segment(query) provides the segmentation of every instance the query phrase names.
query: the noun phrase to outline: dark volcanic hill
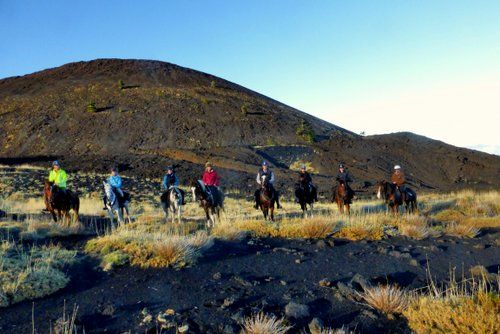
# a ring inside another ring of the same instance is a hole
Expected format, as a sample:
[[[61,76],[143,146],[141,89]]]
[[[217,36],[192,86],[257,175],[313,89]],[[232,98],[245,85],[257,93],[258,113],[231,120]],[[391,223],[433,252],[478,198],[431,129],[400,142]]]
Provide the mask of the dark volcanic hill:
[[[101,59],[93,61],[73,63],[20,77],[5,78],[0,83],[0,163],[28,161],[41,163],[56,157],[61,159],[69,169],[104,171],[110,164],[119,163],[126,174],[159,178],[166,164],[176,163],[182,178],[193,177],[201,172],[203,163],[209,158],[222,170],[226,188],[249,189],[253,187],[253,175],[262,160],[267,158],[275,167],[279,178],[289,186],[294,176],[289,167],[301,161],[309,161],[318,174],[317,181],[325,191],[340,160],[347,163],[360,189],[379,179],[387,178],[393,165],[397,163],[402,164],[410,175],[410,181],[414,186],[446,190],[464,187],[500,188],[500,157],[457,147],[409,133],[362,137],[245,88],[217,77],[164,62],[141,60]]]

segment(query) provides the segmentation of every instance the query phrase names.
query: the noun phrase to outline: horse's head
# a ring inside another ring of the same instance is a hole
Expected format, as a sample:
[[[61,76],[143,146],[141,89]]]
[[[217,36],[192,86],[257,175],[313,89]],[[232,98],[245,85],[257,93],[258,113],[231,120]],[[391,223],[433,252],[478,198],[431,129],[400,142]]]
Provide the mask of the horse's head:
[[[377,190],[377,197],[378,199],[382,199],[382,195],[386,196],[387,190],[387,181],[383,180],[381,181],[380,181],[376,184]]]
[[[50,180],[45,180],[44,185],[44,193],[46,194],[50,194],[52,190],[52,187],[54,183],[49,181]]]
[[[116,197],[112,189],[112,187],[108,182],[104,181],[103,180],[103,184],[104,192],[106,196],[108,203],[112,205],[114,202]]]
[[[192,182],[191,191],[192,191],[193,201],[197,201],[197,197],[203,197],[206,192],[206,188],[204,182],[201,180],[196,180]]]

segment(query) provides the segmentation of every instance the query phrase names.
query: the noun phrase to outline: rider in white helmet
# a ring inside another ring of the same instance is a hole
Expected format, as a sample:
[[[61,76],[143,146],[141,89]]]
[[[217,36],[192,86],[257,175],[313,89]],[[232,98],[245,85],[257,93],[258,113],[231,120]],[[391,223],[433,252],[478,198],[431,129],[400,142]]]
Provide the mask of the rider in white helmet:
[[[397,188],[400,192],[404,201],[406,191],[405,182],[406,182],[404,173],[400,165],[395,165],[394,167],[394,171],[391,177],[391,182],[396,185]]]

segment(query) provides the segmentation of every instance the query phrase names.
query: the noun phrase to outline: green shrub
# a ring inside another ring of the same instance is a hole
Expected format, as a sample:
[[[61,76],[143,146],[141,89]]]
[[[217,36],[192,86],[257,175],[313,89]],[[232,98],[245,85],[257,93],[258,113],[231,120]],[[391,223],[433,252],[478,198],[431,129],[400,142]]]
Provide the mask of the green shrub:
[[[296,135],[301,139],[305,141],[305,142],[312,143],[314,142],[315,134],[313,129],[310,123],[307,121],[303,119],[296,129]]]
[[[95,102],[89,102],[87,105],[87,112],[93,113],[97,112],[97,108],[96,107]]]
[[[118,88],[121,90],[123,90],[125,86],[123,81],[120,79],[118,82]]]

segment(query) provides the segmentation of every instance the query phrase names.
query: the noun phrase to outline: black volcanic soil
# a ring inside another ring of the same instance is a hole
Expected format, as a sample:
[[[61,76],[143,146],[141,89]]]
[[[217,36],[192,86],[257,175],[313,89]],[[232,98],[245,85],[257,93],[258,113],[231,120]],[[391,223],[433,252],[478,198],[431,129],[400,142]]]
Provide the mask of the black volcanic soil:
[[[49,160],[60,158],[66,168],[77,171],[106,171],[112,164],[119,164],[125,174],[140,178],[161,176],[167,164],[179,164],[178,172],[184,181],[200,176],[205,160],[212,160],[220,170],[225,188],[252,192],[254,175],[263,158],[269,160],[276,170],[279,188],[290,189],[296,176],[289,166],[296,161],[310,161],[317,174],[315,180],[323,191],[330,190],[339,160],[347,163],[356,182],[354,186],[360,191],[379,180],[388,177],[394,164],[402,164],[408,176],[410,184],[416,188],[446,190],[461,188],[500,188],[500,157],[471,150],[454,147],[438,141],[408,133],[363,137],[309,115],[243,87],[214,76],[164,62],[141,60],[100,59],[94,61],[72,63],[20,77],[5,78],[0,81],[0,163],[12,164],[25,162],[48,165]],[[309,143],[296,132],[304,122],[310,125],[315,135],[313,143]],[[88,103],[95,103],[95,112],[88,112]]]
[[[372,242],[352,242],[335,239],[316,241],[307,240],[247,239],[240,242],[217,242],[194,267],[182,269],[144,269],[125,267],[110,273],[101,272],[95,260],[82,256],[80,264],[67,269],[72,278],[69,286],[53,295],[34,301],[36,332],[47,333],[49,324],[61,317],[64,301],[69,309],[75,303],[79,305],[77,323],[89,333],[122,333],[129,330],[133,333],[156,332],[154,322],[146,326],[139,324],[144,317],[141,313],[145,307],[155,320],[157,313],[170,309],[176,310],[176,321],[180,324],[188,324],[191,333],[237,333],[242,317],[262,310],[283,316],[285,306],[291,301],[309,306],[310,316],[303,319],[289,319],[294,326],[293,333],[298,333],[314,317],[320,318],[326,325],[338,328],[344,325],[361,333],[410,333],[403,318],[388,319],[345,294],[343,289],[357,273],[372,284],[392,282],[412,290],[427,285],[427,263],[436,282],[445,282],[449,277],[449,269],[456,268],[458,274],[478,264],[484,265],[491,273],[497,273],[500,263],[500,254],[496,245],[500,235],[498,231],[490,231],[479,238],[463,240],[447,237],[418,241],[398,237]],[[32,302],[28,301],[0,310],[0,332],[5,333],[31,333]],[[320,286],[319,281],[325,279],[331,282],[331,287]],[[360,286],[353,282],[352,287],[359,290]]]

